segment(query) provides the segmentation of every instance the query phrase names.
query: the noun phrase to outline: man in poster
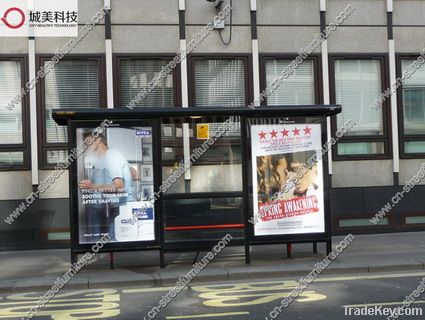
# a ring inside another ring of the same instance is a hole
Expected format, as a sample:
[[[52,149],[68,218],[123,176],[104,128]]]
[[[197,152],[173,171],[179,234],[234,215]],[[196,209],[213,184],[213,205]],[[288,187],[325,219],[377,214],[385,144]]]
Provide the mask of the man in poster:
[[[108,148],[106,137],[101,135],[94,140],[87,151],[85,171],[85,179],[78,182],[82,193],[82,197],[86,212],[86,240],[89,242],[97,241],[103,234],[109,234],[111,241],[115,241],[114,220],[119,213],[119,206],[131,201],[135,201],[131,170],[128,162],[119,151]],[[84,139],[91,136],[90,132],[84,133]]]
[[[255,236],[268,235],[278,235],[302,233],[315,233],[324,232],[324,204],[322,164],[321,160],[308,168],[309,159],[321,148],[321,129],[320,124],[288,124],[286,125],[251,125],[252,143],[253,183],[254,213],[255,221],[254,232]]]

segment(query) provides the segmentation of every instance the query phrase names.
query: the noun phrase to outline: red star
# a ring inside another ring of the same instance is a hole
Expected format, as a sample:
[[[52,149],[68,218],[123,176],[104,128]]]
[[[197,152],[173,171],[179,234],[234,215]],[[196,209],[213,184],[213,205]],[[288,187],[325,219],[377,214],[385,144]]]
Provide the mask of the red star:
[[[304,130],[304,134],[306,135],[308,135],[306,134],[311,135],[311,132],[312,128],[308,128],[308,127],[307,125],[305,129],[302,130]]]
[[[276,137],[277,137],[277,133],[279,133],[273,129],[270,133],[271,137],[271,138]]]
[[[293,131],[292,129],[292,131],[294,135],[295,136],[299,135],[300,129],[295,128]]]
[[[283,137],[286,137],[284,136],[288,137],[289,130],[284,129],[284,130],[280,132],[283,134]]]
[[[260,139],[265,139],[266,137],[266,133],[262,131],[259,133],[258,134],[260,137]]]

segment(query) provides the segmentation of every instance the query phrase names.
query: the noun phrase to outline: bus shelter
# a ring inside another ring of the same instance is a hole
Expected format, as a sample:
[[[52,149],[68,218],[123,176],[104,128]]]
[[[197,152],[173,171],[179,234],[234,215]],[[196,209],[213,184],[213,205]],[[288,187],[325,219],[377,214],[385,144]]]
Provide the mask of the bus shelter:
[[[341,105],[309,105],[305,106],[281,106],[250,108],[225,108],[221,107],[195,108],[126,108],[104,109],[75,108],[53,110],[53,117],[60,130],[67,130],[69,146],[68,156],[63,165],[70,168],[70,212],[71,260],[75,263],[77,255],[90,251],[95,242],[108,237],[100,252],[140,250],[158,250],[161,268],[165,265],[165,253],[173,251],[208,251],[227,234],[231,237],[230,245],[245,245],[245,262],[250,263],[250,245],[312,243],[317,251],[316,242],[326,242],[328,254],[332,247],[327,153],[323,151],[327,141],[327,117],[341,112]]]

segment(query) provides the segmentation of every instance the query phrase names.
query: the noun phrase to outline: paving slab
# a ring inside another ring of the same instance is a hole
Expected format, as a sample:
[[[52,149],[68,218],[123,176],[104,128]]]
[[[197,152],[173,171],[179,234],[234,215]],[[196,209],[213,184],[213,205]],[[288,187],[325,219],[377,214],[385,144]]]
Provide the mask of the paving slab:
[[[167,266],[163,269],[159,268],[159,254],[155,251],[143,251],[139,252],[123,252],[115,253],[115,270],[109,270],[108,254],[97,254],[92,263],[75,275],[66,288],[75,289],[142,286],[151,287],[162,285],[174,285],[179,278],[187,274],[191,269],[196,252],[170,253],[166,255]],[[272,277],[301,277],[312,271],[314,264],[321,261],[325,256],[325,244],[318,243],[318,253],[312,253],[312,244],[294,244],[292,258],[286,258],[286,244],[257,246],[251,247],[251,263],[245,265],[244,246],[227,247],[199,274],[190,282],[197,283],[208,281],[249,280]],[[339,274],[404,271],[409,270],[425,270],[425,232],[364,235],[355,235],[356,239],[349,246],[322,274]],[[69,249],[14,251],[0,252],[0,292],[48,291],[57,279],[69,270]],[[333,237],[334,247],[345,237]]]
[[[113,270],[102,270],[95,273],[91,271],[88,277],[88,289],[111,287],[109,288],[132,286],[154,286],[156,282],[154,275],[137,273],[132,271],[119,269]]]

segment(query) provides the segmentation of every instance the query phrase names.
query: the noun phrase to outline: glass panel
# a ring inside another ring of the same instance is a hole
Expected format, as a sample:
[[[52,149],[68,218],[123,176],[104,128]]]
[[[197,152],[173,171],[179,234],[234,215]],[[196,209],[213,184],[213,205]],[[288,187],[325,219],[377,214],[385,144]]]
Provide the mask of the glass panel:
[[[338,143],[338,154],[341,155],[359,155],[380,154],[384,154],[384,143],[382,142],[356,142],[354,143]]]
[[[94,108],[100,106],[99,95],[99,69],[97,61],[60,61],[51,72],[46,75],[45,80],[45,98],[46,120],[46,134],[48,143],[54,143],[67,142],[67,126],[58,126],[54,121],[51,114],[53,108],[78,107]]]
[[[405,221],[407,225],[408,224],[425,224],[425,216],[412,216],[410,217],[406,217]]]
[[[243,221],[242,198],[202,198],[200,199],[183,199],[163,200],[163,206],[165,221],[165,240],[170,242],[175,241],[190,240],[195,241],[199,239],[214,240],[219,240],[227,233],[231,233],[234,238],[243,236]],[[217,225],[224,227],[228,227],[228,229],[217,229]]]
[[[66,161],[66,160],[68,156],[68,152],[65,150],[48,150],[46,151],[46,155],[47,163],[50,164],[57,164],[57,163]]]
[[[405,149],[405,153],[425,153],[425,141],[410,141],[404,143]]]
[[[421,65],[419,68],[413,67],[409,68],[410,65],[416,61],[413,59],[405,59],[401,61],[402,69],[402,73],[410,69],[416,71],[413,73],[410,72],[411,76],[404,79],[402,84],[403,92],[403,104],[404,126],[404,134],[409,135],[421,135],[425,134],[425,66]],[[406,154],[408,149],[406,145]],[[412,153],[418,151],[409,151]]]
[[[23,152],[0,152],[0,167],[3,166],[22,165],[24,162],[24,156]]]
[[[233,59],[206,59],[204,60],[195,60],[194,65],[196,106],[226,106],[237,107],[246,105],[245,88],[246,84],[245,73],[245,65],[243,60]]]
[[[375,111],[371,106],[381,92],[381,68],[380,61],[376,60],[335,60],[335,83],[336,103],[342,105],[342,113],[337,115],[337,125],[339,129],[347,120],[354,120],[357,124],[347,135],[383,135],[383,119],[382,110]]]
[[[285,79],[277,90],[267,98],[267,105],[309,105],[315,103],[314,76],[313,61],[307,60],[300,65],[289,78]],[[292,60],[266,60],[266,75],[267,87],[269,87],[272,82],[280,76],[285,67],[289,65]]]
[[[351,227],[370,226],[375,226],[375,224],[371,222],[369,218],[365,218],[367,219],[343,219],[339,220],[339,227]],[[379,220],[378,225],[388,225],[388,218],[384,218]]]
[[[403,103],[404,125],[404,132],[406,135],[425,134],[425,86],[422,88],[403,88]]]
[[[59,241],[70,240],[70,232],[49,232],[47,238],[48,241]]]
[[[21,62],[17,61],[0,61],[0,137],[0,144],[23,144],[22,123],[22,102],[20,99],[19,103],[15,104],[12,110],[6,108],[15,96],[20,93],[22,82],[21,67]]]
[[[124,106],[128,105],[148,84],[162,69],[162,68],[168,64],[169,60],[135,60],[121,60],[120,65],[120,73],[121,81],[120,85],[121,103]],[[165,78],[160,80],[155,89],[145,98],[136,105],[138,106],[167,107],[174,106],[173,85],[173,78],[172,73]]]
[[[185,161],[184,154],[184,148],[186,147],[191,158],[187,160],[191,165],[185,180],[185,174],[182,175],[174,182],[168,179],[169,183],[168,193],[213,192],[238,191],[242,191],[242,156],[240,142],[240,123],[238,117],[233,128],[220,137],[214,144],[208,145],[206,142],[207,137],[212,137],[223,121],[222,119],[213,120],[205,118],[194,119],[189,123],[182,123],[184,119],[176,118],[168,119],[169,124],[162,124],[162,143],[163,181],[165,182],[179,167]],[[184,139],[185,131],[187,135]]]
[[[403,79],[403,87],[409,87],[424,86],[425,84],[425,67],[422,63],[419,68],[413,67],[413,70],[415,70],[415,72],[411,74],[410,78]],[[416,59],[403,59],[401,62],[402,68],[402,72],[405,72],[412,63],[416,61]]]

